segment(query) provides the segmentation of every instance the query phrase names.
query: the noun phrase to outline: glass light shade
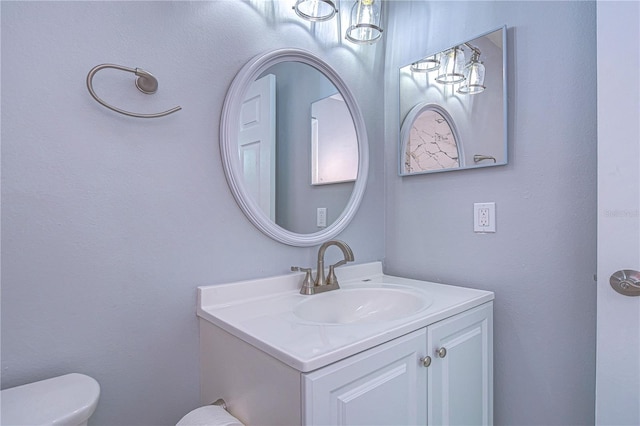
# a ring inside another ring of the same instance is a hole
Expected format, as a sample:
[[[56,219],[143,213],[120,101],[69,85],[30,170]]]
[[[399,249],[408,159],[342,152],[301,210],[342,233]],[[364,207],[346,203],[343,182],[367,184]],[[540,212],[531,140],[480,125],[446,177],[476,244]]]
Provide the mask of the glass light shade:
[[[441,55],[440,62],[440,68],[438,76],[436,78],[436,82],[444,84],[454,84],[463,81],[465,77],[464,74],[465,59],[463,49],[456,47],[446,51]]]
[[[412,72],[426,73],[434,70],[439,69],[440,65],[439,55],[436,54],[420,60],[415,62],[411,64],[410,68]]]
[[[380,4],[381,0],[358,0],[354,5],[351,11],[350,24],[346,32],[346,39],[357,44],[370,44],[376,42],[380,38],[383,31],[380,25],[381,21],[381,8]]]
[[[333,0],[297,0],[293,8],[296,14],[303,19],[310,21],[325,21],[331,19],[336,14],[337,10]]]
[[[483,92],[486,88],[484,85],[485,71],[485,67],[482,62],[477,61],[477,59],[472,59],[465,67],[465,80],[458,90],[459,93],[468,94],[475,94]]]

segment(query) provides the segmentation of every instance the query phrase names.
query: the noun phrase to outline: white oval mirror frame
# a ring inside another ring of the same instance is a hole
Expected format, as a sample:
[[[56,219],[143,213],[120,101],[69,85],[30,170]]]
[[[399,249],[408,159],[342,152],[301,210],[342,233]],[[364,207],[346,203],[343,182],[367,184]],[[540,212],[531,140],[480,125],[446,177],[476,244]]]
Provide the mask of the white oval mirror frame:
[[[363,116],[352,93],[337,72],[321,59],[312,53],[301,49],[279,49],[255,56],[239,71],[229,88],[222,109],[220,131],[220,146],[224,171],[231,191],[238,205],[255,227],[274,240],[293,246],[305,247],[317,245],[333,238],[345,229],[355,215],[363,197],[368,173],[368,140]],[[304,234],[292,232],[278,225],[265,214],[248,191],[243,181],[237,144],[239,129],[241,104],[251,83],[270,67],[279,63],[292,61],[306,64],[316,69],[328,78],[335,86],[344,99],[353,119],[358,143],[358,155],[359,159],[357,176],[351,196],[344,210],[334,222],[326,228],[314,233]]]

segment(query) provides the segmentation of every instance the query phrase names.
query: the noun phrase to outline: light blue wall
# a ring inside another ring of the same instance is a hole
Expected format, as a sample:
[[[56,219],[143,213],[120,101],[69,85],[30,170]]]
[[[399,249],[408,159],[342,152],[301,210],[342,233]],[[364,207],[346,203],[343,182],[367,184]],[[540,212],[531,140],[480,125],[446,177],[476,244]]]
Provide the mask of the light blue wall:
[[[495,419],[498,424],[593,424],[595,336],[595,52],[595,4],[590,2],[388,2],[384,45],[358,47],[340,42],[335,23],[305,25],[291,13],[290,2],[227,2],[2,2],[2,388],[72,371],[88,373],[100,381],[103,393],[93,424],[169,425],[198,403],[198,343],[195,303],[195,286],[283,273],[293,264],[313,265],[316,250],[282,246],[259,233],[241,214],[226,185],[218,151],[218,123],[225,93],[235,74],[250,57],[272,48],[301,47],[317,52],[342,74],[363,109],[370,141],[371,166],[367,191],[358,215],[341,237],[353,247],[358,262],[385,258],[386,272],[495,291]],[[505,24],[509,26],[510,164],[500,168],[397,178],[397,68],[414,57],[415,50],[432,51]],[[150,121],[127,118],[104,109],[89,97],[84,80],[90,68],[105,61],[146,68],[158,76],[161,90],[149,97],[135,91],[132,76],[102,71],[96,78],[96,91],[115,104],[148,112],[180,104],[184,110],[168,118]],[[472,203],[496,201],[499,231],[492,236],[472,233]],[[346,29],[348,2],[343,3],[341,30]],[[388,78],[381,79],[384,61]]]
[[[506,425],[585,425],[594,423],[595,376],[596,236],[596,40],[595,2],[578,1],[440,2],[396,1],[389,3],[386,56],[385,135],[386,192],[385,269],[388,273],[495,291],[495,423]],[[415,60],[417,52],[430,53],[506,24],[508,28],[509,164],[502,167],[471,171],[459,171],[401,178],[396,175],[398,155],[397,79],[392,77],[399,67]],[[497,234],[473,234],[473,202],[497,202]]]
[[[2,2],[2,388],[74,371],[90,374],[101,383],[102,394],[93,425],[170,425],[199,403],[198,332],[195,310],[195,286],[286,273],[291,265],[315,265],[316,248],[293,248],[270,240],[250,224],[236,205],[225,181],[218,146],[219,120],[225,93],[237,71],[253,56],[274,48],[295,47],[311,50],[325,59],[342,75],[362,107],[371,143],[369,186],[353,223],[338,237],[350,243],[359,263],[383,257],[383,112],[375,88],[382,86],[382,46],[356,47],[342,44],[335,22],[313,25],[300,22],[287,3],[227,1],[207,2]],[[94,80],[97,94],[122,108],[151,112],[181,104],[184,110],[163,119],[143,120],[121,116],[102,107],[90,97],[84,82],[91,67],[106,62],[147,69],[158,77],[161,88],[151,97],[136,91],[132,74],[108,70],[99,71]],[[326,253],[337,259],[338,250]]]

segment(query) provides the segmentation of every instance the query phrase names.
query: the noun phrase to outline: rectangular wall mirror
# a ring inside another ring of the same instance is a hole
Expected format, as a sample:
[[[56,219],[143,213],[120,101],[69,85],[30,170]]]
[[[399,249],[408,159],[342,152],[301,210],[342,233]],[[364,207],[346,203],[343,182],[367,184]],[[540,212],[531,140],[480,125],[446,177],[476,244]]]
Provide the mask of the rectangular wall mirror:
[[[427,53],[399,70],[400,141],[399,172],[400,176],[503,165],[507,164],[507,95],[506,72],[506,26],[453,45],[441,51]]]

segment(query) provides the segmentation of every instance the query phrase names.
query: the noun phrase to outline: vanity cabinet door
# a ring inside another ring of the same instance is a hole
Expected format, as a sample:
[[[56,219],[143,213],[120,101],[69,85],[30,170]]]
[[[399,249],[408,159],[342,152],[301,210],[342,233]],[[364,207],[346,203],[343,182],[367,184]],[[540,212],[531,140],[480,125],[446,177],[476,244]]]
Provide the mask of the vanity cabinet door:
[[[429,368],[428,385],[428,425],[491,425],[493,421],[493,336],[492,322],[493,303],[490,302],[427,327],[429,353],[433,360]]]
[[[420,359],[426,354],[426,329],[421,329],[303,376],[302,380],[304,408],[303,415],[305,425],[404,425],[424,425],[426,421],[427,368],[423,367]]]

